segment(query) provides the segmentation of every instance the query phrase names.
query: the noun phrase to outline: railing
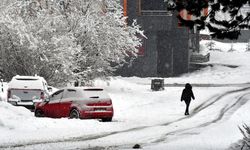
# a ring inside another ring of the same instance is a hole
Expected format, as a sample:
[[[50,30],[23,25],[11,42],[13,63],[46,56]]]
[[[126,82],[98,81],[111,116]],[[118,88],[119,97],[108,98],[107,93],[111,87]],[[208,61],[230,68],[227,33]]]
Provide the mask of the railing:
[[[163,10],[141,10],[141,15],[146,16],[172,16],[172,12],[171,11]]]
[[[209,53],[205,55],[199,54],[191,54],[191,58],[190,62],[193,63],[199,63],[208,62],[210,58],[210,53]]]

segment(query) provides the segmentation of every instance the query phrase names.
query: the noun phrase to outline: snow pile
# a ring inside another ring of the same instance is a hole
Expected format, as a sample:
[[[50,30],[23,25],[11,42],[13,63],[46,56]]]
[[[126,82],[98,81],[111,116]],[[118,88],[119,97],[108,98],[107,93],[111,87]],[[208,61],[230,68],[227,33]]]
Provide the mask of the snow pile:
[[[10,145],[14,143],[17,144],[23,144],[31,142],[42,141],[44,142],[49,141],[69,139],[76,136],[96,134],[103,132],[106,131],[102,129],[107,125],[101,123],[96,120],[86,120],[70,119],[64,118],[60,119],[44,118],[36,118],[33,113],[23,107],[15,107],[8,103],[4,102],[0,102],[0,141],[0,145]]]
[[[6,128],[11,130],[12,129],[16,129],[21,128],[26,126],[20,126],[20,124],[16,122],[19,122],[23,120],[25,120],[25,122],[34,116],[29,111],[23,107],[13,107],[12,105],[5,102],[0,102],[0,112],[1,116],[0,125],[1,127]]]

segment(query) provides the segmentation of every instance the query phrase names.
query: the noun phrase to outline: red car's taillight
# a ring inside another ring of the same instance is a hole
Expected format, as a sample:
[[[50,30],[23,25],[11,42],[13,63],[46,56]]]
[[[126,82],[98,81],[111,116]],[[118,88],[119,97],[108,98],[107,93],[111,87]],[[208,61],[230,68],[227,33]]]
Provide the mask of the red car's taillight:
[[[105,109],[108,111],[113,111],[113,107],[111,107],[109,108]]]
[[[45,99],[45,97],[44,92],[41,92],[40,99],[43,99],[41,100]]]
[[[109,101],[97,102],[92,103],[88,103],[87,106],[110,106],[112,103],[110,99]]]

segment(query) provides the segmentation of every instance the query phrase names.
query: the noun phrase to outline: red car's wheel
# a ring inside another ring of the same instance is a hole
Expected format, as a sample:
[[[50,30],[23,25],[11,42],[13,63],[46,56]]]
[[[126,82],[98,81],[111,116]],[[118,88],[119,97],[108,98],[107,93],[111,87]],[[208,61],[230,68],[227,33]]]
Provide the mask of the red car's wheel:
[[[69,118],[74,119],[72,118],[76,119],[79,119],[80,118],[80,114],[78,110],[76,109],[72,109],[74,110],[71,110]]]
[[[35,111],[35,116],[38,117],[44,117],[44,115],[43,111],[38,109],[38,110]]]

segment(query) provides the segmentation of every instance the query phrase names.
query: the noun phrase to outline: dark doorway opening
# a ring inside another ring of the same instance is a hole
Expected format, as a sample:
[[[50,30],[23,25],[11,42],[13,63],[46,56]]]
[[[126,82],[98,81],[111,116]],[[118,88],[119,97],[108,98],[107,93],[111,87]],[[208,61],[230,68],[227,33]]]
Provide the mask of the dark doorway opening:
[[[157,34],[157,53],[158,51],[157,60],[157,72],[158,76],[162,77],[166,77],[174,75],[173,74],[173,48],[171,44],[171,37],[169,32],[163,31],[159,31]]]

